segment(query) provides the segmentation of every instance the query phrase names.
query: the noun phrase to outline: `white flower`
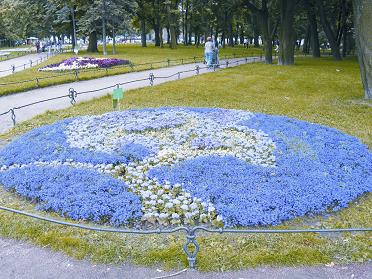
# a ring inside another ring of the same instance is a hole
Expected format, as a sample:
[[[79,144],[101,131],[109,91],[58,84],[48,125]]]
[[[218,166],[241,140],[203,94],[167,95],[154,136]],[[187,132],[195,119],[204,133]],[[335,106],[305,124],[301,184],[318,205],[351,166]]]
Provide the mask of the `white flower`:
[[[169,209],[173,207],[173,203],[169,202],[165,204],[165,208],[168,208]]]
[[[168,217],[170,215],[166,213],[160,213],[159,216],[159,218],[164,219]]]
[[[174,199],[172,202],[174,203],[172,204],[179,205],[181,203],[178,199]]]
[[[180,208],[186,211],[189,209],[188,205],[184,204],[180,206]]]
[[[180,216],[178,215],[180,214],[174,213],[172,215],[173,220],[174,219],[179,219]]]
[[[190,208],[193,210],[197,209],[198,207],[199,206],[195,203],[191,203],[193,204],[190,204]]]
[[[191,214],[193,213],[186,212],[185,214],[185,218],[190,219],[191,219],[193,215]]]
[[[214,212],[215,210],[216,209],[212,206],[209,206],[208,208],[208,212]]]

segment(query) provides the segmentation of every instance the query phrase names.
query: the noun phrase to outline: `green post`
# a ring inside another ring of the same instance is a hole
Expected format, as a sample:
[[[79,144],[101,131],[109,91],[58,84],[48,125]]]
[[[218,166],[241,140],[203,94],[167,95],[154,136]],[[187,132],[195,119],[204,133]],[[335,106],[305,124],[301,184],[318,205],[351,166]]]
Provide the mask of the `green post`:
[[[117,87],[117,88],[113,90],[112,98],[113,100],[113,109],[116,110],[116,109],[120,110],[120,100],[122,100],[124,96],[124,92],[123,88],[120,88],[118,84]]]

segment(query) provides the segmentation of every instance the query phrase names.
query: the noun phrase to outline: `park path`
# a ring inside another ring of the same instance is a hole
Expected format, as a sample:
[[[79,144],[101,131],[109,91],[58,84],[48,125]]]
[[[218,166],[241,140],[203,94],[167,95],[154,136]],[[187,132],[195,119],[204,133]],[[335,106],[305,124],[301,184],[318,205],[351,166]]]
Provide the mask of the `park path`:
[[[0,114],[9,111],[9,109],[40,101],[49,98],[54,98],[59,96],[68,95],[70,87],[77,91],[77,93],[85,91],[96,90],[88,94],[78,95],[76,99],[77,103],[90,100],[105,95],[113,89],[97,90],[98,89],[134,80],[143,80],[138,82],[126,84],[123,88],[126,90],[150,86],[149,76],[152,72],[155,76],[154,85],[174,80],[181,79],[197,75],[196,67],[198,66],[202,69],[198,72],[202,74],[214,71],[210,69],[205,69],[205,65],[201,63],[193,63],[191,64],[181,65],[144,71],[138,72],[134,72],[118,75],[105,77],[91,80],[81,81],[31,90],[26,92],[10,95],[0,97]],[[63,109],[72,106],[68,97],[54,100],[37,104],[20,109],[15,110],[16,118],[17,123],[30,119],[37,115],[45,113],[47,111]],[[13,124],[10,113],[0,116],[0,134],[5,132],[14,126]],[[261,61],[262,59],[258,57],[251,57],[249,58],[237,58],[228,60],[228,66],[231,67],[243,64]],[[226,68],[226,62],[224,59],[221,63],[221,69]],[[177,72],[190,71],[179,75],[178,76]],[[174,75],[168,78],[155,78],[158,77],[164,77]]]
[[[0,61],[0,77],[4,77],[12,74],[12,67],[14,64],[15,68],[15,72],[18,72],[40,63],[41,61],[45,61],[50,55],[46,53],[32,53],[34,54],[29,54],[3,61]],[[30,61],[31,59],[32,63],[31,65]]]
[[[372,279],[372,263],[344,265],[342,266],[332,264],[309,267],[263,267],[230,272],[216,273],[202,273],[194,270],[164,271],[159,268],[148,268],[136,266],[127,263],[119,265],[111,265],[95,264],[86,260],[75,260],[61,253],[53,251],[47,248],[40,248],[28,243],[4,238],[0,238],[0,279],[68,279],[72,278],[77,279],[98,279],[102,278],[109,279],[119,278],[128,279],[153,279],[158,278],[193,279],[290,279],[321,279],[325,278],[330,279]],[[170,276],[178,273],[180,274],[170,277]]]

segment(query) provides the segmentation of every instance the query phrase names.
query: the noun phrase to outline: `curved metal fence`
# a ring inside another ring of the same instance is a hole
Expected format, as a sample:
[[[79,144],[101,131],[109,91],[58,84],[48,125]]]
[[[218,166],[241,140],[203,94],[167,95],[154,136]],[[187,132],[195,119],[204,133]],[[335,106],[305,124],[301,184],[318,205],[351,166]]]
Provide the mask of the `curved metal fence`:
[[[220,228],[218,229],[200,226],[190,227],[183,226],[167,229],[159,227],[158,229],[150,230],[122,229],[110,227],[96,226],[78,224],[41,216],[26,212],[6,207],[0,206],[0,210],[1,210],[29,217],[35,219],[45,221],[50,223],[92,231],[103,232],[126,234],[148,235],[155,234],[170,234],[178,232],[182,232],[186,234],[186,241],[182,247],[183,250],[186,255],[190,269],[196,267],[196,259],[197,255],[200,250],[200,246],[196,239],[198,232],[206,232],[216,234],[230,233],[231,234],[287,234],[310,233],[334,233],[357,232],[372,232],[372,228],[336,228],[314,229],[238,229]],[[194,246],[193,250],[190,245]]]

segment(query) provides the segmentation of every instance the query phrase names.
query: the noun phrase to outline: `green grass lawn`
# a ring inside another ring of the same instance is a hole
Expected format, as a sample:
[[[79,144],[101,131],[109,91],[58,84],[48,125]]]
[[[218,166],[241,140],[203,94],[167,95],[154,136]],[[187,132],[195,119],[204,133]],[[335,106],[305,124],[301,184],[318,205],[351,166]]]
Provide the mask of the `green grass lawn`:
[[[113,55],[110,44],[107,49],[109,53],[107,57],[124,59],[129,61],[134,64],[134,68],[129,67],[128,65],[110,68],[106,71],[105,69],[90,69],[79,71],[79,80],[84,80],[97,78],[109,75],[115,75],[125,73],[132,71],[138,71],[169,66],[167,60],[170,59],[170,66],[182,64],[182,59],[184,59],[183,63],[194,63],[194,56],[200,62],[204,54],[204,48],[201,46],[198,48],[194,46],[180,46],[175,50],[170,49],[169,47],[159,48],[150,45],[146,48],[136,45],[117,45],[117,54]],[[51,58],[48,60],[29,69],[16,73],[12,75],[0,78],[0,96],[28,90],[39,87],[44,87],[52,85],[76,81],[74,71],[56,72],[41,72],[37,70],[43,66],[59,62],[75,55],[72,53],[64,53]],[[252,48],[247,49],[240,47],[220,49],[220,57],[231,56],[236,55],[237,57],[248,56],[260,56],[262,53],[262,49]],[[104,57],[101,52],[98,54],[92,54],[82,51],[77,56],[85,56]],[[22,82],[17,84],[9,84],[7,83]],[[154,63],[152,64],[140,65],[146,63]],[[35,78],[39,79],[38,83]]]
[[[337,63],[328,58],[316,60],[309,58],[298,58],[295,66],[289,67],[259,64],[249,64],[152,87],[128,91],[125,100],[125,108],[159,107],[166,106],[216,107],[242,109],[270,114],[287,115],[291,117],[334,127],[359,138],[370,147],[372,147],[371,129],[372,125],[372,103],[362,100],[363,96],[357,62],[352,58]],[[201,247],[197,260],[198,269],[202,271],[241,269],[261,265],[313,265],[317,264],[359,262],[372,260],[372,233],[321,234],[251,235],[213,235],[201,234],[197,239]],[[122,235],[92,232],[53,225],[0,211],[0,235],[20,239],[25,239],[67,254],[79,259],[85,258],[102,263],[118,263],[127,261],[143,265],[160,265],[166,268],[183,268],[187,262],[181,248],[186,236],[179,234],[164,236],[144,236]],[[274,228],[327,228],[372,227],[372,194],[366,194],[346,208],[327,217],[317,216],[296,219]],[[20,124],[6,134],[0,136],[2,140],[10,139],[40,125],[51,123],[62,118],[90,114],[100,114],[111,110],[111,97],[107,96],[60,111],[50,112]],[[33,205],[11,193],[0,189],[0,204],[36,213]],[[56,218],[57,214],[47,214]]]

